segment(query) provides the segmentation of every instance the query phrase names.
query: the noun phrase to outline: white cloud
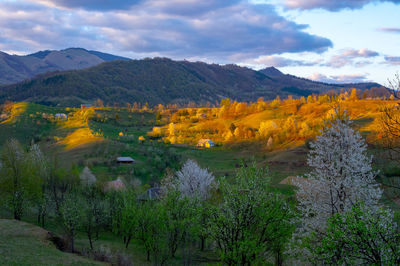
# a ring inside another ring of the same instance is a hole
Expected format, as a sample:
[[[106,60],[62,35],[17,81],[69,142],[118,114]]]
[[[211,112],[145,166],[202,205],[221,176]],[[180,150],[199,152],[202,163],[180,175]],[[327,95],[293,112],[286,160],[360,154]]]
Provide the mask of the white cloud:
[[[318,73],[314,73],[307,77],[313,81],[318,81],[326,83],[353,83],[368,82],[367,77],[366,79],[367,74],[350,74],[332,75],[328,76]]]
[[[378,54],[380,53],[373,51],[369,50],[365,48],[363,48],[359,50],[351,49],[343,50],[338,54],[334,56],[326,63],[323,65],[335,68],[339,68],[343,67],[347,65],[355,65],[362,66],[367,65],[369,61],[365,61],[359,62],[355,61],[355,59],[362,58],[372,58],[380,55]]]

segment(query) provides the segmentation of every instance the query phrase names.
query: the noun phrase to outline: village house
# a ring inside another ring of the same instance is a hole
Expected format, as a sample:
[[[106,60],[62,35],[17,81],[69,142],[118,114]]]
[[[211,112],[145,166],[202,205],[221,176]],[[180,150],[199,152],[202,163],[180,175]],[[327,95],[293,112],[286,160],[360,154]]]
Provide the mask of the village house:
[[[55,118],[57,119],[64,120],[65,120],[69,117],[64,113],[57,113],[56,115],[55,113]]]
[[[117,159],[117,163],[120,164],[132,164],[136,161],[133,158],[129,157],[118,157]]]
[[[212,140],[208,139],[200,139],[198,142],[197,147],[201,147],[206,148],[214,147],[215,145],[215,144]]]
[[[81,104],[81,109],[85,109],[93,107],[93,105],[91,104]]]

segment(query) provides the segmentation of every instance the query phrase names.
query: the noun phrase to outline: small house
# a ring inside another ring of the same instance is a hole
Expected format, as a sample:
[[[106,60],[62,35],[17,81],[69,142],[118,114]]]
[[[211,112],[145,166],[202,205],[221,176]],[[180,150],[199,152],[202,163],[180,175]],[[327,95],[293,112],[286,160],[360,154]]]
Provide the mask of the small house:
[[[65,120],[69,117],[64,113],[57,113],[56,115],[55,113],[55,118],[61,120]]]
[[[214,147],[215,145],[215,144],[212,140],[208,139],[200,139],[198,142],[197,146],[200,147],[207,148]]]
[[[132,164],[136,161],[130,157],[118,157],[117,159],[117,163],[120,164]]]
[[[85,109],[93,107],[93,105],[91,104],[81,104],[81,109]]]

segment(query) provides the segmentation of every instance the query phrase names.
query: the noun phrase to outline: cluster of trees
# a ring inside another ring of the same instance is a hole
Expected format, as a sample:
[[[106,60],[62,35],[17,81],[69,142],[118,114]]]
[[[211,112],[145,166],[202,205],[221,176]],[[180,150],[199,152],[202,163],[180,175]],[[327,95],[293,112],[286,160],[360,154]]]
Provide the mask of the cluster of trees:
[[[364,106],[368,103],[364,101],[360,102],[361,99],[367,100],[368,92],[354,89],[342,93],[332,92],[322,95],[311,95],[297,99],[290,96],[283,100],[278,96],[272,101],[265,101],[260,97],[258,101],[249,103],[233,101],[227,98],[222,100],[219,108],[189,108],[174,110],[163,108],[159,109],[157,121],[167,126],[161,127],[154,127],[152,132],[148,132],[150,137],[163,137],[166,142],[173,143],[183,143],[195,145],[199,139],[209,138],[218,144],[247,141],[265,141],[277,146],[295,141],[303,141],[314,138],[319,132],[323,125],[323,120],[334,112],[332,105],[339,103],[348,106],[355,116],[359,115],[359,106]],[[369,107],[371,112],[379,113],[382,103],[379,99]],[[267,110],[272,112],[259,117],[251,115]],[[393,100],[395,96],[391,95],[383,98]],[[392,106],[394,102],[384,102]],[[247,118],[253,122],[246,123]],[[264,119],[257,123],[256,119]]]
[[[400,263],[400,228],[394,219],[393,212],[381,204],[382,190],[375,180],[377,172],[372,170],[372,157],[367,154],[366,144],[358,132],[351,128],[351,123],[348,116],[336,108],[336,118],[326,123],[321,135],[315,141],[310,144],[311,148],[308,158],[308,164],[313,170],[306,175],[307,179],[298,179],[293,182],[299,189],[297,193],[298,207],[302,216],[302,226],[297,231],[297,237],[303,242],[298,245],[302,254],[306,254],[311,262],[319,264],[345,264],[396,265]]]
[[[271,191],[267,170],[254,165],[240,170],[233,183],[223,179],[218,182],[208,170],[200,168],[197,163],[191,160],[187,161],[180,170],[164,179],[157,198],[148,198],[138,191],[131,189],[124,191],[105,191],[87,171],[80,178],[77,169],[66,170],[57,168],[47,160],[36,144],[26,152],[16,140],[10,140],[3,148],[0,180],[2,199],[5,199],[4,206],[13,211],[14,218],[20,220],[34,207],[40,225],[44,227],[47,219],[55,219],[62,225],[71,250],[75,250],[75,239],[78,232],[84,232],[87,237],[90,249],[94,248],[95,241],[103,231],[112,231],[121,238],[127,249],[133,240],[142,245],[147,253],[147,259],[156,264],[164,264],[178,254],[186,263],[190,263],[195,249],[203,250],[212,248],[218,250],[221,261],[230,265],[241,264],[249,264],[255,261],[282,261],[284,251],[294,229],[292,222],[295,216],[294,205],[283,196]]]

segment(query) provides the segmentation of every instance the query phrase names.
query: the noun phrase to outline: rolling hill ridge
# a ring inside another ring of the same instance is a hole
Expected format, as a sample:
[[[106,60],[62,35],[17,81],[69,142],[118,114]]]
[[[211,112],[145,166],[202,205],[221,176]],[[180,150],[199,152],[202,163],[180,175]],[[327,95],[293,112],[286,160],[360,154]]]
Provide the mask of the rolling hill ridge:
[[[185,103],[192,101],[198,103],[217,102],[226,97],[240,101],[254,101],[261,96],[265,99],[274,99],[277,95],[284,97],[291,95],[296,97],[309,95],[313,93],[322,93],[331,90],[337,90],[353,88],[364,89],[382,86],[376,83],[340,84],[326,84],[284,74],[274,68],[269,68],[258,71],[248,68],[235,65],[226,65],[208,64],[201,62],[177,61],[166,58],[154,58],[138,60],[104,62],[94,67],[78,70],[48,73],[16,84],[5,86],[0,89],[0,100],[28,101],[53,105],[77,105],[84,102],[89,102],[99,99],[103,100],[106,104],[139,102],[152,104]],[[44,54],[36,56],[49,56]]]

